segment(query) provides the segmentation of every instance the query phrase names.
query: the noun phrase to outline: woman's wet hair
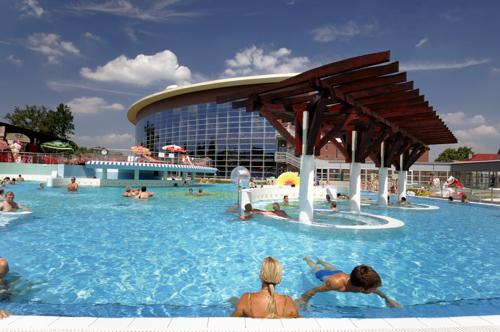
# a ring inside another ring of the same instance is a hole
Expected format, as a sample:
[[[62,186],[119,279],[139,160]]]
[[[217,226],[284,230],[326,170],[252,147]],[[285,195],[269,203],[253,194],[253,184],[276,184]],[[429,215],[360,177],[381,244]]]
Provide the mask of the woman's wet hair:
[[[278,259],[271,257],[266,257],[263,262],[261,268],[259,276],[261,280],[267,287],[267,289],[270,295],[269,301],[266,308],[266,318],[274,318],[278,317],[276,305],[275,290],[275,286],[281,282],[282,278],[282,266]]]

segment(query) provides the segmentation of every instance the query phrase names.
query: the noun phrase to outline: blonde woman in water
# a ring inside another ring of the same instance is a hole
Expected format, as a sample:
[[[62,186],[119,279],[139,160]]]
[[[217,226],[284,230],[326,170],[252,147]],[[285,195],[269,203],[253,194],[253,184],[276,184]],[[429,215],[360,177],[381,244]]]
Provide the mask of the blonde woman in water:
[[[275,292],[276,285],[280,283],[282,278],[282,265],[276,258],[268,257],[263,260],[260,272],[260,276],[262,287],[259,292],[249,293],[244,293],[241,297],[232,315],[234,317],[269,318],[295,318],[299,317],[297,308],[292,298],[286,295],[280,295]]]

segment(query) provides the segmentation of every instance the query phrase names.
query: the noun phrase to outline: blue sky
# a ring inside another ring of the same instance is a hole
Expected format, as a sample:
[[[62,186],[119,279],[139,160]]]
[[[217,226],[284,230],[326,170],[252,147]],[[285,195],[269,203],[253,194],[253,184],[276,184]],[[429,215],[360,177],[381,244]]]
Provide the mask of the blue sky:
[[[343,58],[390,49],[392,59],[400,61],[401,66],[454,132],[461,145],[472,146],[476,152],[496,152],[500,146],[500,22],[497,17],[500,10],[500,1],[383,1],[257,0],[251,1],[227,0],[141,0],[64,0],[1,0],[0,8],[0,114],[2,118],[16,106],[36,104],[53,108],[61,102],[69,104],[75,116],[76,134],[74,140],[85,146],[105,145],[113,148],[126,148],[134,143],[134,128],[125,117],[128,107],[139,99],[173,84],[177,85],[234,76],[302,71]],[[438,146],[431,149],[432,156],[448,146]]]

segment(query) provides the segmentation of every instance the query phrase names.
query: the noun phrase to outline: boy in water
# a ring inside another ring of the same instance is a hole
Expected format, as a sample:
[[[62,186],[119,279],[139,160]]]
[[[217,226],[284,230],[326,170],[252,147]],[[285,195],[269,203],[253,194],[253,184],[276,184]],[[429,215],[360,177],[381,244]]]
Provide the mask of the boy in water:
[[[372,293],[376,294],[385,300],[386,305],[390,307],[401,307],[398,303],[386,296],[383,292],[378,289],[382,284],[381,278],[375,270],[369,266],[361,265],[355,267],[349,275],[337,269],[332,265],[318,258],[318,263],[324,266],[323,270],[318,264],[313,262],[309,257],[305,257],[304,259],[312,270],[316,277],[323,282],[323,285],[311,289],[302,294],[297,302],[301,304],[306,304],[310,298],[319,292],[333,291],[346,292],[360,292],[366,294]]]

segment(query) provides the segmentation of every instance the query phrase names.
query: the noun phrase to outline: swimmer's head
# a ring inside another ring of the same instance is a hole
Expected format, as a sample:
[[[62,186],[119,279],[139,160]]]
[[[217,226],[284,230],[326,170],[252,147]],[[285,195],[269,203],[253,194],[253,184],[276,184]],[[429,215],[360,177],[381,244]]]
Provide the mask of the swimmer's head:
[[[249,203],[248,203],[244,205],[244,208],[245,212],[251,212],[253,208],[252,209],[252,205]]]
[[[366,265],[360,265],[355,267],[352,271],[350,275],[350,280],[349,278],[350,283],[354,288],[358,288],[360,292],[366,292],[374,290],[382,286],[382,282],[380,277],[378,273],[371,267]]]
[[[147,187],[146,186],[142,186],[141,188],[141,192],[146,192],[147,191]]]
[[[71,182],[75,182],[76,180],[76,179],[73,175],[70,179]]]
[[[131,192],[131,187],[127,186],[125,190],[127,192]]]
[[[5,258],[1,257],[0,258],[0,279],[4,277],[9,271],[9,267],[8,262]]]
[[[331,202],[331,208],[337,208],[337,203],[335,202]]]
[[[274,211],[280,211],[281,209],[279,203],[275,202],[276,203],[273,203],[272,207]]]

